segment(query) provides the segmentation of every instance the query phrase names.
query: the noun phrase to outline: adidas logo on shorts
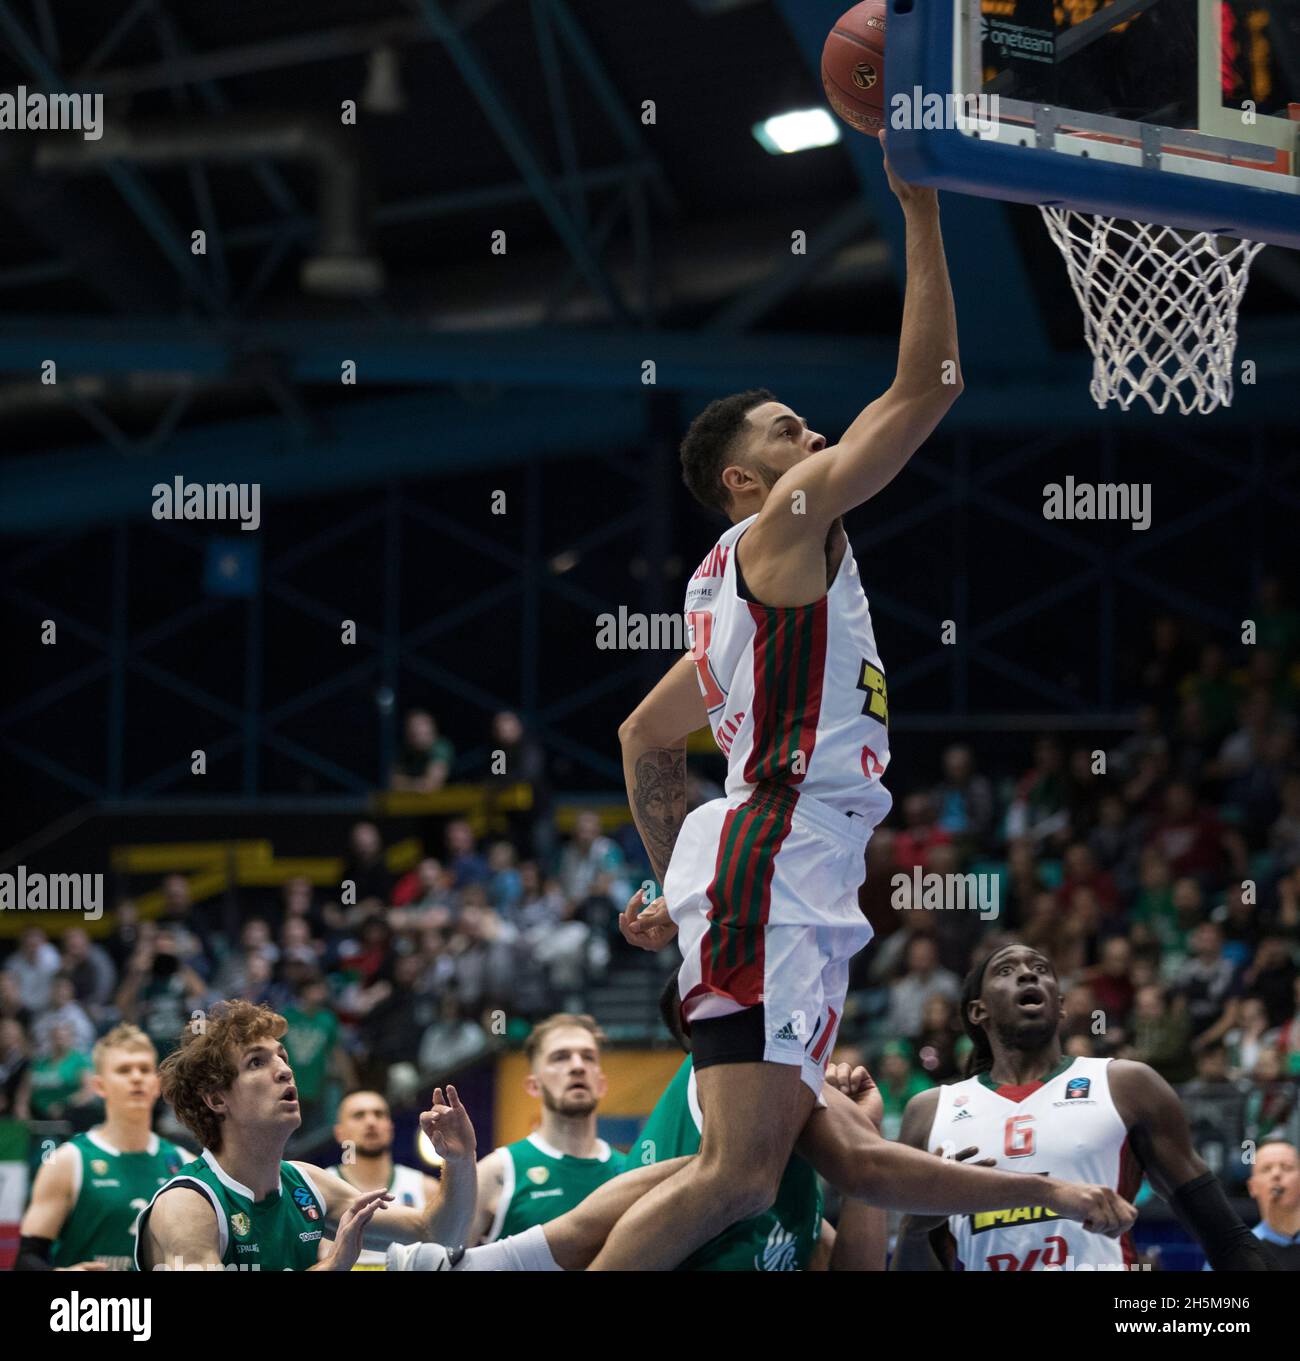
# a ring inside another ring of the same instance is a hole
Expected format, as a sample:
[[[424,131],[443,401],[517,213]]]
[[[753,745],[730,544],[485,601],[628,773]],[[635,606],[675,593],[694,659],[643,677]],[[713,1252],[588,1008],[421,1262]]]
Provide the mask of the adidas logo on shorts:
[[[787,1021],[777,1032],[773,1038],[776,1041],[796,1041],[801,1038],[797,1033],[794,1026],[793,1021]]]

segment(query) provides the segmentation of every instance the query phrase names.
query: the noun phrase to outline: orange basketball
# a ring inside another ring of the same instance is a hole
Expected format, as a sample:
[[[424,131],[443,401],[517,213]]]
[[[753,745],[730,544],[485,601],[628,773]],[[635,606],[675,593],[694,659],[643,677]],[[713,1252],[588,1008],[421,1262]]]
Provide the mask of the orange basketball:
[[[885,126],[885,70],[884,66],[887,5],[884,0],[863,0],[841,16],[826,40],[822,57],[821,76],[828,100],[837,114],[856,130],[874,136]]]

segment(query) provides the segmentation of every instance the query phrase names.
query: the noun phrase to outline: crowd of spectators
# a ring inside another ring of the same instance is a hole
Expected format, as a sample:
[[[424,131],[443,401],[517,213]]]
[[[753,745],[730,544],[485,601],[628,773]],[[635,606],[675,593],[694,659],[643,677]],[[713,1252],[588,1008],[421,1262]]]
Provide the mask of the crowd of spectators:
[[[944,751],[937,783],[905,792],[871,842],[862,903],[877,929],[877,943],[857,959],[841,1037],[873,1065],[881,1081],[891,1133],[914,1092],[959,1077],[968,1048],[957,1006],[963,976],[1012,936],[1040,947],[1055,963],[1065,1000],[1064,1046],[1072,1054],[1134,1058],[1148,1063],[1180,1088],[1201,1144],[1218,1138],[1226,1171],[1241,1160],[1234,1143],[1295,1129],[1300,1067],[1300,777],[1296,729],[1300,617],[1282,606],[1276,583],[1267,583],[1257,610],[1258,641],[1235,664],[1217,643],[1193,650],[1176,620],[1160,619],[1134,679],[1140,705],[1134,730],[1119,741],[1037,739],[1028,767],[1015,776],[961,742]],[[997,916],[989,920],[948,900],[953,910],[898,910],[891,897],[896,875],[916,868],[927,874],[983,876],[996,893]]]
[[[122,1019],[142,1026],[162,1055],[170,1051],[186,1023],[219,999],[239,997],[275,1008],[290,1022],[286,1041],[308,1124],[323,1110],[332,1085],[375,1087],[399,1100],[425,1078],[444,1078],[551,1011],[585,1009],[589,988],[606,975],[613,951],[622,948],[616,917],[642,876],[619,840],[604,834],[599,811],[579,811],[568,835],[558,836],[544,800],[536,799],[524,820],[512,820],[511,834],[481,838],[463,816],[443,821],[437,851],[401,874],[390,869],[382,832],[374,821],[351,826],[340,884],[325,889],[297,877],[269,897],[241,891],[234,923],[226,902],[193,903],[187,877],[171,873],[160,883],[161,912],[143,920],[134,901],[124,898],[106,916],[112,928],[96,942],[79,926],[52,937],[40,926],[27,929],[0,970],[0,1115],[87,1122],[94,1107],[88,1055],[97,1036]],[[406,725],[407,743],[393,771],[393,789],[439,789],[454,754],[428,713],[415,710]],[[498,714],[492,723],[491,738],[544,790],[538,750],[514,714]],[[640,845],[626,827],[621,834],[637,859]]]
[[[882,1085],[889,1133],[914,1092],[959,1076],[968,1046],[957,1007],[963,975],[1011,936],[1039,946],[1053,959],[1066,1001],[1065,1045],[1071,1054],[1140,1058],[1205,1105],[1202,1122],[1261,1138],[1293,1121],[1300,1052],[1300,778],[1295,732],[1300,621],[1269,582],[1256,609],[1257,641],[1234,660],[1218,643],[1194,649],[1178,621],[1159,619],[1133,677],[1136,721],[1128,731],[1070,742],[1055,734],[1033,740],[1026,766],[1021,743],[950,744],[929,780],[909,771],[904,743],[889,776],[896,807],[872,839],[861,900],[877,939],[856,961],[840,1041],[867,1059]],[[402,1084],[453,1071],[550,1010],[590,1011],[592,991],[624,957],[616,916],[649,870],[632,824],[589,808],[557,828],[542,747],[513,713],[492,719],[490,750],[506,752],[509,775],[534,787],[533,807],[483,836],[462,816],[441,820],[432,854],[401,874],[391,872],[380,825],[364,820],[351,827],[341,891],[294,879],[271,901],[240,901],[241,921],[217,927],[179,874],[163,881],[161,914],[143,921],[131,900],[118,902],[107,936],[29,929],[0,971],[0,1114],[66,1115],[86,1099],[87,1054],[96,1035],[121,1018],[141,1025],[165,1054],[186,1020],[219,998],[239,996],[271,1005],[289,1018],[288,1046],[306,1106],[322,1101],[332,1078],[401,1093]],[[390,788],[435,792],[455,769],[455,749],[427,710],[409,712]],[[911,872],[985,876],[996,892],[996,917],[967,910],[898,910],[892,885]],[[688,808],[718,794],[718,765],[693,760]]]

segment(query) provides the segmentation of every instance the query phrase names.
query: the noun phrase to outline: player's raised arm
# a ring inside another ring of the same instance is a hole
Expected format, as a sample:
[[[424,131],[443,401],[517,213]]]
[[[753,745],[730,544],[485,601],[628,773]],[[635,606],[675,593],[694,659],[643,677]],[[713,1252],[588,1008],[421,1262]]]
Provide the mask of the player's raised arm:
[[[1130,1146],[1154,1186],[1201,1245],[1214,1271],[1270,1270],[1259,1243],[1232,1208],[1221,1184],[1193,1148],[1185,1112],[1177,1095],[1164,1078],[1145,1064],[1128,1060],[1113,1060],[1108,1071],[1111,1093],[1129,1131]]]
[[[688,654],[679,659],[618,729],[630,809],[656,876],[662,885],[685,814],[685,738],[709,721],[694,662]]]
[[[434,1089],[432,1107],[420,1116],[421,1127],[444,1162],[437,1194],[422,1207],[389,1205],[392,1195],[372,1192],[362,1193],[338,1176],[311,1165],[294,1163],[319,1191],[325,1203],[327,1228],[339,1229],[347,1212],[379,1195],[379,1203],[365,1213],[358,1246],[381,1250],[391,1243],[438,1242],[454,1248],[464,1244],[473,1226],[476,1198],[476,1140],[473,1127],[454,1087],[447,1087],[445,1101],[442,1088]],[[335,1232],[336,1251],[340,1239]]]
[[[775,543],[784,536],[821,535],[837,517],[865,502],[886,486],[930,435],[962,391],[955,310],[942,239],[937,195],[933,190],[912,186],[896,177],[885,158],[890,184],[905,213],[907,276],[897,372],[893,384],[855,419],[838,444],[802,460],[778,479],[760,517],[760,524],[770,519]],[[799,514],[791,514],[792,498],[800,491]]]

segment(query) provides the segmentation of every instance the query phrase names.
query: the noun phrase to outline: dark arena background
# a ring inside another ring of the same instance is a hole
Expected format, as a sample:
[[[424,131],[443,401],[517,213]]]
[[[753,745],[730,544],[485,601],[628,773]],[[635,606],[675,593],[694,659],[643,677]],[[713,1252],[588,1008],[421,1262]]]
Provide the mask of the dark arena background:
[[[0,1266],[13,1265],[33,1177],[53,1148],[105,1118],[84,1071],[95,1039],[127,1020],[167,1053],[192,1015],[236,996],[285,1012],[304,1119],[285,1156],[338,1164],[334,1111],[345,1090],[377,1090],[392,1107],[395,1160],[439,1174],[416,1120],[435,1085],[456,1084],[485,1154],[535,1128],[523,1039],[556,1011],[591,1015],[606,1034],[598,1135],[629,1148],[682,1057],[660,1020],[659,994],[681,957],[635,950],[619,934],[618,913],[652,872],[627,804],[618,728],[684,649],[683,591],[725,527],[686,492],[677,449],[692,418],[714,397],[765,386],[832,443],[894,380],[906,277],[903,220],[874,141],[837,122],[833,144],[776,155],[754,133],[776,114],[826,108],[818,62],[844,0],[293,0],[0,0],[0,90],[102,92],[102,133],[0,130],[1,867],[11,884],[0,927]],[[896,1139],[907,1100],[965,1072],[959,982],[996,947],[1017,939],[1050,953],[1063,987],[1066,1055],[1145,1061],[1177,1089],[1196,1147],[1248,1227],[1262,1214],[1249,1183],[1261,1143],[1300,1143],[1300,612],[1296,601],[1300,259],[1267,246],[1240,309],[1235,400],[1211,417],[1097,409],[1078,305],[1033,207],[943,192],[940,209],[961,337],[962,396],[891,486],[846,518],[888,680],[893,809],[871,840],[860,902],[876,938],[854,961],[834,1061],[867,1065],[882,1091],[884,1136]],[[1134,1249],[1153,1272],[1199,1272],[1206,1254],[1149,1181],[1138,1194]],[[1150,524],[1045,516],[1046,488],[1066,481],[1147,486]],[[897,884],[916,870],[978,875],[998,912],[899,910]],[[103,913],[31,910],[19,901],[22,875],[100,883]],[[242,488],[243,521],[161,515],[179,483]],[[688,809],[721,796],[727,764],[706,727],[688,743]],[[160,1100],[154,1128],[195,1148]]]

